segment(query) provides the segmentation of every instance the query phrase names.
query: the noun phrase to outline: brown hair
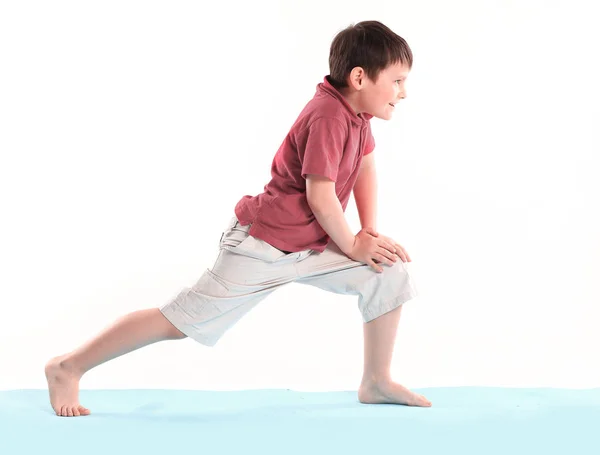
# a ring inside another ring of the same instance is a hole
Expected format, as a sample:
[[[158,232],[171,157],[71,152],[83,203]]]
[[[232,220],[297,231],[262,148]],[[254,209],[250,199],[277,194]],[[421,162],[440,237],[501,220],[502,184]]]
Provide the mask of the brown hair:
[[[347,87],[347,79],[352,69],[358,66],[362,67],[367,75],[371,80],[376,81],[380,71],[400,61],[412,69],[413,57],[412,52],[406,41],[383,24],[377,21],[364,21],[349,26],[336,35],[331,45],[329,59],[330,74],[329,81],[336,88]]]

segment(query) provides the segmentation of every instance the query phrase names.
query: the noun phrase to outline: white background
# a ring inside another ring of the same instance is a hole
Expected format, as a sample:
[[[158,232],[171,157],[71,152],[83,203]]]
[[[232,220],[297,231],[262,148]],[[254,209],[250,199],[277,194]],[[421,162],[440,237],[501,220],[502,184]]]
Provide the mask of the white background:
[[[1,200],[0,389],[44,388],[43,367],[48,358],[71,350],[127,312],[161,305],[192,284],[216,259],[219,238],[242,195],[259,193],[268,181],[272,158],[302,108],[328,72],[329,45],[337,32],[352,23],[376,18],[407,40],[416,57],[407,84],[408,98],[398,106],[393,121],[373,120],[379,178],[379,230],[405,246],[414,261],[410,264],[420,295],[403,310],[393,367],[394,378],[410,387],[467,385],[583,388],[600,386],[599,196],[600,100],[598,57],[600,34],[592,2],[554,1],[236,1],[232,2],[118,1],[2,2],[0,8],[0,196]],[[93,369],[83,379],[82,388],[135,388],[349,390],[358,388],[362,370],[362,325],[355,298],[293,284],[278,291],[228,332],[214,349],[186,340],[153,345]],[[354,231],[361,229],[353,201],[346,212]]]

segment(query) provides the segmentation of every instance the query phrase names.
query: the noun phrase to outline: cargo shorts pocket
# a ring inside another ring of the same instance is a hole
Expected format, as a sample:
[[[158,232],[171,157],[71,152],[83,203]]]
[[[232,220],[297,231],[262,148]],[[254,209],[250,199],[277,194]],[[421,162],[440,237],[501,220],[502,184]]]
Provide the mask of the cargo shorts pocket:
[[[267,242],[249,235],[250,225],[244,226],[240,225],[239,222],[232,222],[230,225],[222,234],[220,242],[220,248],[225,249],[234,253],[271,263],[275,262],[286,256],[286,253],[274,247]]]
[[[235,253],[261,260],[269,263],[273,263],[286,256],[286,253],[283,252],[274,247],[267,242],[249,235],[238,245],[232,251]]]

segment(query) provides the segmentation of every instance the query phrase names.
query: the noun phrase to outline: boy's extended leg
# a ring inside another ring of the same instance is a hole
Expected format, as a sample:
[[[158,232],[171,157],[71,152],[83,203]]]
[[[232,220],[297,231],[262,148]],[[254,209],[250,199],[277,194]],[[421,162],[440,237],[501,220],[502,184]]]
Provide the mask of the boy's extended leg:
[[[359,400],[363,403],[388,403],[427,407],[431,406],[431,402],[421,395],[412,392],[405,387],[392,381],[390,370],[394,346],[402,307],[402,305],[395,309],[369,322],[364,324],[364,371],[361,385],[358,392]]]
[[[51,405],[58,416],[72,416],[87,415],[91,412],[79,404],[79,382],[82,375],[91,369],[107,361],[142,347],[159,341],[181,339],[186,337],[167,320],[157,308],[153,308],[134,312],[126,315],[118,320],[91,340],[72,352],[52,359],[46,365],[45,372],[48,383]]]

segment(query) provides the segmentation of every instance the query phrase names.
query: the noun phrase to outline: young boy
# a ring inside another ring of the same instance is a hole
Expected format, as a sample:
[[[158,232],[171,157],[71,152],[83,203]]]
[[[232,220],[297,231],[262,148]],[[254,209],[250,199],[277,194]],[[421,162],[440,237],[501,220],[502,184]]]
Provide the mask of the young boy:
[[[78,403],[79,381],[84,372],[109,360],[155,342],[189,337],[210,347],[247,312],[280,287],[293,282],[311,285],[336,293],[356,295],[364,323],[364,371],[357,398],[363,403],[393,403],[416,406],[432,406],[427,399],[392,381],[390,367],[402,304],[416,296],[405,262],[412,261],[405,249],[393,240],[376,232],[376,172],[372,153],[375,145],[370,126],[371,117],[390,120],[396,104],[406,96],[404,83],[412,66],[412,53],[405,40],[379,22],[369,21],[351,26],[340,32],[332,42],[329,60],[330,72],[298,117],[274,158],[272,165],[272,179],[258,196],[244,196],[235,206],[235,215],[221,236],[220,252],[212,269],[206,270],[192,289],[186,288],[164,306],[134,312],[125,316],[78,349],[49,361],[45,369],[52,407],[58,416],[88,415],[90,411]],[[362,228],[355,236],[343,216],[351,191],[355,198]]]

